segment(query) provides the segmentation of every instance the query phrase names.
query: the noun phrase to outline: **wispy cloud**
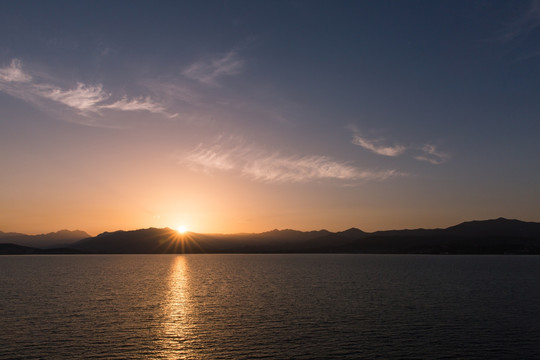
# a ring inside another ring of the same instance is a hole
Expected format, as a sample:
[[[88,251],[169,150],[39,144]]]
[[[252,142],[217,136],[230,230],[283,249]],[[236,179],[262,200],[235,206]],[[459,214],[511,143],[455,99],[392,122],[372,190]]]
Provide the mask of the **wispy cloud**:
[[[430,144],[425,144],[420,150],[424,153],[415,157],[415,159],[421,161],[425,161],[435,165],[438,165],[448,160],[450,156],[446,153],[439,151],[434,145]]]
[[[396,176],[403,176],[404,174],[396,170],[388,170],[376,171],[359,169],[347,162],[339,161],[327,156],[315,155],[283,155],[278,152],[270,152],[262,150],[253,145],[244,144],[240,139],[239,144],[231,146],[219,144],[209,145],[200,144],[193,150],[182,157],[181,161],[188,164],[191,169],[208,173],[212,171],[235,171],[240,175],[256,181],[268,183],[295,183],[322,180],[337,180],[348,181],[371,180],[381,181]]]
[[[110,95],[103,91],[102,85],[93,86],[80,83],[78,83],[75,89],[64,90],[47,84],[38,84],[32,88],[40,95],[43,97],[63,104],[83,112],[92,111],[97,112],[100,108],[96,105],[108,99]]]
[[[142,97],[131,99],[124,97],[119,100],[114,101],[114,96],[104,90],[102,84],[91,85],[80,82],[73,88],[69,89],[65,89],[52,84],[38,81],[29,74],[23,70],[21,61],[17,59],[13,59],[9,65],[0,69],[0,90],[10,95],[41,106],[48,100],[55,104],[64,105],[81,115],[88,116],[92,114],[96,116],[100,115],[100,110],[130,111],[145,111],[155,113],[159,113],[170,117],[175,116],[167,113],[165,106],[153,100],[149,97]],[[81,124],[90,124],[86,121],[80,121]]]
[[[231,156],[235,151],[230,151],[224,152],[218,147],[207,147],[200,143],[196,148],[184,157],[183,161],[188,163],[191,169],[205,172],[209,172],[213,170],[220,170],[224,171],[234,169],[235,165]]]
[[[33,79],[31,76],[23,72],[21,62],[17,59],[13,59],[8,67],[0,68],[0,81],[7,82],[23,82],[21,83],[29,82]]]
[[[530,3],[526,11],[522,13],[509,24],[506,29],[504,33],[500,36],[500,40],[505,42],[514,40],[519,37],[526,36],[540,27],[540,0],[534,0],[530,2]]]
[[[101,109],[110,109],[124,111],[146,111],[154,113],[161,113],[165,114],[167,109],[161,104],[156,102],[149,97],[143,98],[136,98],[130,100],[125,97],[111,104],[103,105],[98,106]]]
[[[144,86],[147,88],[160,99],[166,99],[170,102],[175,103],[179,103],[183,105],[188,105],[202,107],[206,102],[205,95],[196,89],[181,83],[170,83],[152,80],[144,81]]]
[[[504,45],[508,55],[519,61],[529,60],[540,56],[540,49],[538,39],[540,32],[540,0],[533,0],[528,3],[522,2],[508,2],[514,7],[518,8],[517,14],[512,19],[506,23],[494,39],[490,39],[491,41],[495,40],[496,42]]]
[[[401,155],[407,148],[401,145],[387,146],[380,144],[384,141],[383,139],[369,140],[357,134],[356,133],[353,137],[352,143],[356,145],[360,146],[377,154],[387,156],[393,157]]]
[[[282,156],[279,154],[273,154],[262,158],[254,160],[246,164],[242,169],[242,174],[246,175],[256,180],[267,182],[303,182],[321,179],[356,180],[384,180],[389,177],[399,175],[397,171],[393,170],[375,171],[363,171],[345,162],[338,161],[326,156]]]
[[[431,163],[431,164],[438,165],[447,161],[450,157],[450,155],[437,149],[435,145],[428,143],[421,146],[410,146],[396,145],[390,146],[381,144],[386,140],[383,139],[370,140],[360,135],[358,130],[353,124],[347,128],[352,131],[353,135],[352,143],[377,154],[392,157],[396,157],[401,155],[406,151],[410,152],[414,159]],[[414,155],[415,151],[418,155]]]
[[[236,75],[241,71],[244,62],[235,51],[231,51],[224,55],[210,60],[203,61],[203,60],[195,62],[182,71],[182,74],[187,77],[198,81],[207,85],[215,86],[218,85],[217,79],[224,76]]]

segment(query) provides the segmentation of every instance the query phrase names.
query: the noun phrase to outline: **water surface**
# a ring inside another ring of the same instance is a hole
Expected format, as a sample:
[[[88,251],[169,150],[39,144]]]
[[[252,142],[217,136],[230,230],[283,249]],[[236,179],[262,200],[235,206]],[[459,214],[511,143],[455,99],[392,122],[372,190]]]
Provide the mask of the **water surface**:
[[[0,359],[86,358],[119,359],[222,359],[409,358],[479,358],[540,358],[540,280],[540,256],[433,256],[411,255],[94,255],[40,256],[0,256]]]

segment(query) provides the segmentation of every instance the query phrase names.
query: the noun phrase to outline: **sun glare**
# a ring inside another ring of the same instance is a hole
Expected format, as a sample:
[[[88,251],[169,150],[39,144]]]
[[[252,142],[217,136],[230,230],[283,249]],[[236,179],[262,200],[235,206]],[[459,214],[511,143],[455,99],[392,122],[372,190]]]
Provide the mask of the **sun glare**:
[[[176,227],[176,231],[181,234],[183,234],[187,231],[187,227],[185,225],[181,225]]]

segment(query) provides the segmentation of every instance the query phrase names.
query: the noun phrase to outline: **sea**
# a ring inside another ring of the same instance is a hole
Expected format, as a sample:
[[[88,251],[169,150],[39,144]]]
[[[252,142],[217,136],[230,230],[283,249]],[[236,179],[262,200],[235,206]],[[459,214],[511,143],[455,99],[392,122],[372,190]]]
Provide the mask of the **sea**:
[[[438,255],[252,254],[202,255],[64,255],[0,256],[0,359],[540,359],[540,256],[485,255],[479,256]]]

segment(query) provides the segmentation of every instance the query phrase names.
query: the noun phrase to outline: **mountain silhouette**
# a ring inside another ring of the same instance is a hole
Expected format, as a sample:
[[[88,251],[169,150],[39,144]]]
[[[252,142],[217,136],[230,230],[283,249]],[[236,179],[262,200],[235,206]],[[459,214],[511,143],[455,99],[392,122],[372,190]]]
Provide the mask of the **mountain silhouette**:
[[[304,232],[293,230],[274,230],[257,234],[205,234],[189,233],[181,235],[170,229],[147,229],[100,234],[99,236],[82,240],[70,246],[83,251],[105,253],[409,253],[432,254],[481,254],[485,253],[500,254],[508,253],[521,254],[533,254],[540,253],[540,223],[525,222],[501,218],[492,220],[466,222],[446,229],[422,229],[379,231],[370,233],[354,228],[341,232],[330,232],[325,230]]]
[[[341,232],[330,232],[326,230],[304,232],[295,230],[276,230],[255,234],[201,234],[190,232],[181,234],[170,228],[153,228],[128,231],[105,232],[95,237],[87,237],[63,246],[64,249],[48,249],[48,251],[75,251],[89,253],[148,253],[152,254],[173,253],[371,253],[394,254],[540,254],[540,223],[498,218],[499,219],[466,222],[443,229],[412,229],[379,231],[368,233],[356,228],[352,228]],[[0,252],[41,253],[39,249],[20,248],[22,249],[7,248],[8,244],[0,244]],[[0,237],[0,242],[5,242],[6,237]]]
[[[124,253],[195,253],[280,252],[298,251],[299,245],[309,240],[330,234],[327,230],[304,232],[293,230],[277,230],[256,234],[200,234],[189,232],[181,235],[171,228],[158,229],[154,228],[129,231],[106,232],[95,237],[81,240],[70,246],[76,249],[89,252]]]
[[[8,243],[0,243],[0,255],[24,255],[47,254],[83,254],[83,251],[70,248],[51,248],[43,249],[24,246]]]
[[[68,245],[78,240],[90,237],[90,235],[83,231],[77,230],[73,231],[65,230],[60,230],[60,231],[36,235],[29,235],[18,233],[5,233],[0,231],[0,243],[10,243],[29,247],[42,248],[56,248]]]

